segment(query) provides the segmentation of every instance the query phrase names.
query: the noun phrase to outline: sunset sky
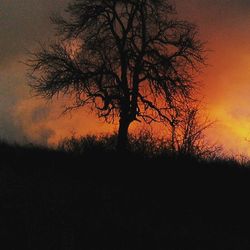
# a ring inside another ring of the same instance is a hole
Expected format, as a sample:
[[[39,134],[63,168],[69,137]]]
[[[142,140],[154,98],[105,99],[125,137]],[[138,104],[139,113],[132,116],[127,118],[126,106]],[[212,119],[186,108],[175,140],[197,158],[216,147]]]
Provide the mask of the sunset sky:
[[[46,42],[53,39],[53,27],[48,19],[52,12],[62,12],[69,0],[0,0],[0,7],[0,123],[0,137],[10,141],[46,143],[51,144],[56,142],[66,136],[100,132],[111,131],[114,127],[97,120],[91,112],[83,110],[64,116],[60,115],[65,103],[61,100],[56,100],[52,103],[47,103],[43,100],[31,96],[30,90],[27,86],[26,67],[20,62],[25,60],[27,50],[35,50],[39,41]],[[206,48],[210,50],[207,61],[209,65],[200,76],[202,83],[200,90],[206,107],[206,112],[212,120],[217,120],[216,124],[208,132],[209,139],[222,145],[226,151],[230,153],[250,155],[250,0],[177,0],[176,5],[180,18],[194,22],[198,25],[201,39],[207,42]]]

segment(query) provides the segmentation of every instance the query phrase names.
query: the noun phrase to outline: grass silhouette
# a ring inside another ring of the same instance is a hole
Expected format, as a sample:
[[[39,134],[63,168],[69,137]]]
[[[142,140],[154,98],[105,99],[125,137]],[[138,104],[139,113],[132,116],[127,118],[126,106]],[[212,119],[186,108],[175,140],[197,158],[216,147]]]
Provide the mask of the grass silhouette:
[[[161,151],[151,144],[147,146],[145,141],[133,141],[130,152],[120,155],[114,150],[113,143],[116,137],[86,137],[79,140],[72,139],[65,141],[56,149],[52,149],[31,145],[23,146],[0,143],[0,174],[1,222],[0,226],[1,244],[6,249],[66,250],[71,249],[174,249],[249,249],[249,214],[250,208],[248,200],[250,187],[250,171],[247,165],[243,165],[232,159],[213,158],[209,159],[201,159],[194,156],[182,156]]]

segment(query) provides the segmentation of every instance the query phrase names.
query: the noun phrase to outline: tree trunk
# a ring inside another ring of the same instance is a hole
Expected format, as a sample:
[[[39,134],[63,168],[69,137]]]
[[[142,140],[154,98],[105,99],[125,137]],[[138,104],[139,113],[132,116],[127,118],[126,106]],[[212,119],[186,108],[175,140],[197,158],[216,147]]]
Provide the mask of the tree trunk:
[[[126,152],[128,149],[128,130],[130,123],[128,119],[124,118],[120,118],[119,125],[118,135],[117,142],[117,151],[120,152]]]

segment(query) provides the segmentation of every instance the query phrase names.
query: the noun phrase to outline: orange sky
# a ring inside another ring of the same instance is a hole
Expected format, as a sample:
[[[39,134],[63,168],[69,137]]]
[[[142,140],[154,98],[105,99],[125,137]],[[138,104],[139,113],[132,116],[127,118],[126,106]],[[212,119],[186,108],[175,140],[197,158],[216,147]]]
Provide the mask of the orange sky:
[[[208,55],[208,66],[200,77],[202,81],[201,93],[207,108],[207,112],[212,120],[216,118],[217,122],[208,132],[209,139],[223,145],[224,149],[228,152],[250,155],[250,143],[245,139],[250,138],[250,6],[247,0],[183,0],[176,3],[181,17],[195,22],[199,26],[201,39],[207,41],[207,48],[212,50]],[[60,113],[64,104],[60,99],[51,104],[31,97],[26,84],[25,67],[17,62],[25,58],[23,47],[31,49],[35,47],[34,40],[46,40],[54,34],[49,27],[48,21],[49,11],[53,11],[59,4],[62,8],[67,1],[65,0],[58,1],[56,5],[47,0],[40,6],[38,2],[27,0],[21,2],[16,0],[4,1],[0,5],[0,20],[3,24],[3,28],[0,32],[0,46],[5,49],[3,55],[3,60],[0,64],[0,136],[9,140],[25,141],[33,141],[43,143],[54,143],[66,136],[71,136],[74,132],[78,135],[89,133],[112,131],[115,126],[104,124],[88,111],[81,110],[61,118]],[[33,11],[37,8],[39,14],[33,15]],[[39,31],[45,35],[41,35]]]
[[[238,154],[245,154],[250,155],[250,142],[246,141],[250,138],[250,14],[248,6],[244,5],[237,5],[237,1],[224,1],[224,5],[220,6],[217,0],[213,2],[218,4],[204,6],[207,11],[201,9],[201,15],[196,14],[193,18],[196,23],[199,23],[201,37],[207,41],[207,47],[212,50],[209,54],[208,61],[210,65],[201,76],[204,86],[202,92],[205,96],[208,112],[211,118],[217,120],[215,127],[207,132],[210,138],[217,141],[222,144],[225,150]]]

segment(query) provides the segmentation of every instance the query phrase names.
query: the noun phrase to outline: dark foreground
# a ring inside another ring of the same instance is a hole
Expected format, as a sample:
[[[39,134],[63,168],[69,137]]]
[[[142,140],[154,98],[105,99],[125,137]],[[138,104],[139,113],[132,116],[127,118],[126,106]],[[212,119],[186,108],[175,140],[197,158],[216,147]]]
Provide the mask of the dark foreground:
[[[190,249],[194,250],[235,249],[239,250],[250,249],[250,171],[230,161],[200,162],[190,158],[181,159],[168,156],[163,156],[156,159],[146,159],[139,155],[128,155],[123,157],[110,153],[92,152],[85,156],[76,155],[36,148],[24,148],[2,145],[0,151],[0,239],[1,249],[8,250],[24,249],[29,250],[69,250],[98,249],[117,250],[150,249],[179,250]]]

